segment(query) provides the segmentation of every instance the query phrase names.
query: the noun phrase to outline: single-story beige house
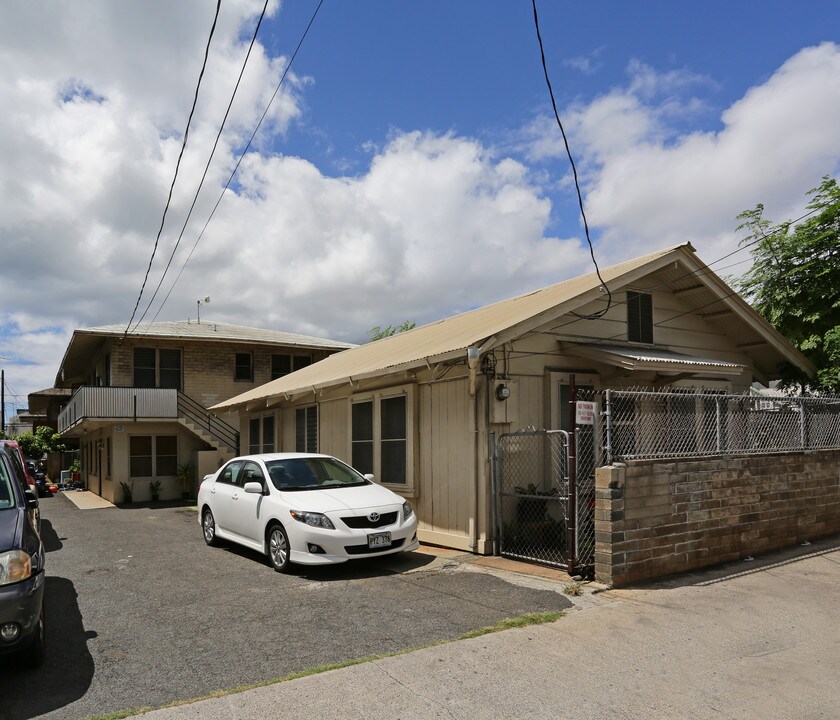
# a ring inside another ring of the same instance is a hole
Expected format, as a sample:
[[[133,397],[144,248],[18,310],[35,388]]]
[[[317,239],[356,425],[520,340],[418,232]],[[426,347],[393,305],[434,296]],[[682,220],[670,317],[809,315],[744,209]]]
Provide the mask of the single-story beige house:
[[[243,447],[255,450],[319,451],[337,456],[412,501],[418,514],[420,541],[482,554],[491,552],[493,538],[491,457],[494,436],[526,428],[562,429],[567,418],[569,381],[588,388],[701,387],[744,393],[755,380],[766,382],[778,376],[778,367],[787,362],[813,375],[810,362],[701,261],[687,243],[614,265],[600,272],[612,302],[596,274],[585,275],[338,353],[300,370],[212,405],[212,411],[238,413]],[[268,424],[276,434],[266,446],[264,429]]]

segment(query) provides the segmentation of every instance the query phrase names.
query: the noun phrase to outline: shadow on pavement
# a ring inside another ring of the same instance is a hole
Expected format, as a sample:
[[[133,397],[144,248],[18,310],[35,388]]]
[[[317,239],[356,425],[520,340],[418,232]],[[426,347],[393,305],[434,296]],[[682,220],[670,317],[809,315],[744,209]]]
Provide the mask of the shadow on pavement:
[[[778,567],[795,563],[805,559],[834,552],[840,549],[840,535],[774,551],[752,558],[739,560],[654,580],[630,584],[620,589],[669,589],[690,586],[706,586],[773,569]]]
[[[41,536],[45,552],[49,553],[63,549],[63,544],[62,540],[55,531],[54,527],[50,521],[42,518],[41,525]]]
[[[358,579],[365,579],[397,574],[421,568],[433,562],[435,558],[428,554],[409,552],[376,557],[354,559],[347,562],[331,565],[294,565],[290,574],[305,579],[320,582],[342,581]],[[248,548],[220,539],[218,547],[211,550],[226,552],[240,557],[245,561],[255,562],[270,568],[271,564],[267,557]]]
[[[36,669],[21,669],[13,658],[0,658],[0,716],[5,720],[26,720],[65,707],[84,696],[91,684],[94,673],[94,663],[87,647],[87,640],[96,637],[96,633],[84,629],[73,582],[65,578],[47,576],[45,584],[45,599],[47,648],[44,662]]]

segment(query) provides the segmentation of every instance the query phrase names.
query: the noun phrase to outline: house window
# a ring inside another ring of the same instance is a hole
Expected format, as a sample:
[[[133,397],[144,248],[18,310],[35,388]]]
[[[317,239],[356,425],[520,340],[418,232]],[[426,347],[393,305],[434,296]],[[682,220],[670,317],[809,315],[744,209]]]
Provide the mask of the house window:
[[[352,452],[351,465],[362,474],[374,473],[374,444],[373,411],[373,400],[363,401],[352,404],[352,434],[351,438]]]
[[[249,421],[249,454],[270,453],[275,451],[275,419],[273,415],[251,417]]]
[[[296,409],[296,452],[318,452],[318,426],[317,407],[315,405]]]
[[[253,357],[251,353],[235,353],[235,380],[240,381],[253,381]]]
[[[312,364],[312,357],[304,355],[273,354],[271,361],[271,379],[273,380],[308,366]]]
[[[627,291],[627,313],[628,341],[633,342],[653,344],[653,321],[652,294],[633,291]]]
[[[181,349],[174,349],[134,348],[134,387],[143,388],[156,388],[181,389]],[[110,370],[106,382],[110,385]]]
[[[129,448],[130,454],[129,473],[130,477],[153,477],[152,457],[152,436],[131,436],[129,440]]]
[[[351,464],[360,472],[374,474],[380,482],[407,490],[412,490],[413,480],[411,471],[412,463],[413,444],[410,439],[413,426],[410,409],[413,403],[413,387],[408,386],[397,394],[372,393],[353,401],[351,412]]]

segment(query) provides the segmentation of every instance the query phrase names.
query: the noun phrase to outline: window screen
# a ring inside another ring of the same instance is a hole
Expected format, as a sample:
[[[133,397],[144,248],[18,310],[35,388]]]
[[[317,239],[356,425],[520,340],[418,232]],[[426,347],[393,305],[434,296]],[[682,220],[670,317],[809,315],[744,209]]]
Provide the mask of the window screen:
[[[275,451],[275,420],[274,416],[267,416],[262,418],[262,453],[270,453]]]
[[[159,352],[159,386],[163,388],[176,389],[181,390],[181,351],[177,349],[161,349]]]
[[[249,454],[256,454],[260,452],[260,418],[251,418],[249,422]]]
[[[141,388],[152,388],[156,387],[156,351],[152,348],[134,348],[134,376],[133,381],[134,387]]]
[[[296,452],[317,452],[317,405],[304,408],[300,408],[296,410]]]
[[[373,401],[357,402],[352,405],[352,457],[351,464],[355,469],[364,474],[374,472],[373,456],[374,452]]]
[[[382,474],[381,481],[385,483],[406,484],[406,453],[407,447],[406,424],[406,396],[399,396],[381,400],[380,406],[381,416],[381,458]]]
[[[287,354],[273,354],[271,361],[271,380],[285,376],[291,372],[291,357]]]
[[[130,477],[153,477],[152,458],[152,436],[131,436],[129,440],[130,462]]]
[[[156,476],[174,476],[177,472],[177,436],[158,436],[155,438],[156,458],[156,463],[155,472]]]
[[[235,379],[249,381],[253,380],[253,374],[252,357],[251,353],[235,353]]]

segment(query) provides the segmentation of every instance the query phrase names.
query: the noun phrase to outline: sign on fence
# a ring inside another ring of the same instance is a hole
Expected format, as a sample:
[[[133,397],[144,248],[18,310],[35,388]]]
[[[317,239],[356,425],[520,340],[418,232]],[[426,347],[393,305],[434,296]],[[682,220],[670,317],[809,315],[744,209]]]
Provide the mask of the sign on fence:
[[[576,401],[576,424],[581,425],[594,425],[596,409],[596,403],[589,401]]]

